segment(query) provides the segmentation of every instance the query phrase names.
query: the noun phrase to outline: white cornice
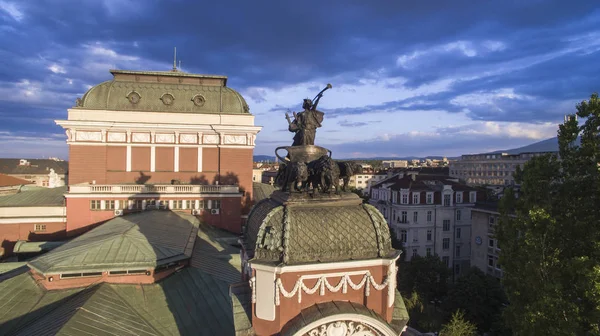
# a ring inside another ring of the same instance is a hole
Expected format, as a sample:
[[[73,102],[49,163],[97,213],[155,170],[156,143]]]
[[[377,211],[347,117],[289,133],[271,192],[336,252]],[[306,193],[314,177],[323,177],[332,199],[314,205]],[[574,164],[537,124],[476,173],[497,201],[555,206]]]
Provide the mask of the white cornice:
[[[26,217],[4,218],[0,218],[0,224],[16,224],[49,223],[66,223],[66,216],[56,216],[54,217]]]
[[[329,263],[308,264],[287,266],[283,265],[273,266],[256,263],[251,260],[249,262],[252,268],[275,273],[275,274],[279,274],[291,272],[318,271],[341,269],[360,268],[376,266],[388,266],[399,258],[400,254],[397,251],[397,255],[391,258],[385,258],[366,260],[348,261]]]
[[[184,131],[210,133],[214,134],[227,131],[230,132],[244,134],[249,133],[256,134],[263,128],[259,126],[235,125],[207,125],[191,124],[155,123],[133,122],[118,122],[96,121],[62,120],[55,120],[55,123],[65,128],[85,129],[112,130],[110,131],[158,130],[170,132],[179,132]]]

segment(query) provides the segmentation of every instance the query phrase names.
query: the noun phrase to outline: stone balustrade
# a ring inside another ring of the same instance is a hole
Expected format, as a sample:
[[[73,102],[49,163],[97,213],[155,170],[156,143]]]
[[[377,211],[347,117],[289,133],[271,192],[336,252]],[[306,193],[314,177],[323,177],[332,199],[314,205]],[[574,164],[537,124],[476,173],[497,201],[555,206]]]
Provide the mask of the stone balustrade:
[[[239,193],[239,186],[235,185],[163,185],[159,184],[153,185],[102,185],[80,184],[69,186],[69,193],[74,194],[87,194],[91,193],[104,194],[120,194],[143,193],[177,194],[179,193],[183,194],[230,193]]]

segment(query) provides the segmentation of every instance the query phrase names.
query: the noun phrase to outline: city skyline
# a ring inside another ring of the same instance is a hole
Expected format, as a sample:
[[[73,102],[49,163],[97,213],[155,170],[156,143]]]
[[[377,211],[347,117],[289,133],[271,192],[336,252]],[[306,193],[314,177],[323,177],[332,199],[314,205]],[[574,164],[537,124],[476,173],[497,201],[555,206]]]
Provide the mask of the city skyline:
[[[535,1],[528,4],[505,4],[502,8],[463,1],[420,4],[362,4],[358,1],[296,4],[276,2],[267,7],[240,1],[202,4],[178,2],[168,7],[155,2],[107,1],[70,6],[64,2],[42,1],[27,3],[0,0],[0,36],[3,42],[0,85],[1,157],[67,157],[66,136],[53,120],[66,118],[66,112],[88,88],[110,78],[109,69],[169,71],[173,64],[173,49],[176,45],[183,72],[228,75],[228,85],[243,94],[256,118],[255,124],[264,127],[257,139],[254,155],[272,155],[273,148],[293,142],[284,117],[286,110],[300,111],[302,98],[311,98],[328,83],[334,84],[318,106],[326,113],[322,128],[318,129],[316,144],[329,148],[339,157],[412,156],[442,155],[453,156],[518,147],[553,137],[565,114],[575,112],[575,104],[597,90],[591,74],[599,72],[600,33],[595,24],[600,16],[592,1],[572,3]]]

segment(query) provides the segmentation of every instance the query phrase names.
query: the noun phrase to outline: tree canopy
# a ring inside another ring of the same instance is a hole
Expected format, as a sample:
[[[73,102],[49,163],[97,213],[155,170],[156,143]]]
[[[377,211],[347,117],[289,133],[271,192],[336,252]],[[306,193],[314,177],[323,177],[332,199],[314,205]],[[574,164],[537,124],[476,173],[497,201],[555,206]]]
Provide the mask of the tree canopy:
[[[425,256],[427,257],[417,256],[413,257],[410,262],[402,262],[399,268],[399,288],[402,293],[409,294],[416,291],[422,298],[428,302],[434,300],[439,300],[446,295],[448,287],[448,279],[450,275],[450,271],[443,261],[436,255]]]
[[[472,336],[476,335],[476,328],[474,324],[466,320],[462,311],[458,310],[453,313],[451,318],[449,322],[445,324],[440,332],[440,336]]]
[[[532,158],[525,166],[523,170],[517,169],[515,180],[521,187],[521,193],[517,199],[513,192],[506,192],[502,202],[502,217],[496,231],[501,247],[500,262],[503,268],[503,282],[510,304],[505,311],[505,318],[516,335],[600,335],[600,174],[599,170],[600,154],[600,101],[597,94],[593,94],[589,100],[576,105],[577,112],[560,125],[558,133],[559,156],[547,155]],[[581,144],[575,141],[581,135]]]
[[[500,315],[503,307],[506,303],[506,298],[499,281],[495,278],[482,272],[479,268],[473,267],[456,280],[449,290],[444,306],[445,310],[450,311],[460,310],[464,312],[465,318],[474,323],[480,331],[487,331],[491,329],[494,322]]]

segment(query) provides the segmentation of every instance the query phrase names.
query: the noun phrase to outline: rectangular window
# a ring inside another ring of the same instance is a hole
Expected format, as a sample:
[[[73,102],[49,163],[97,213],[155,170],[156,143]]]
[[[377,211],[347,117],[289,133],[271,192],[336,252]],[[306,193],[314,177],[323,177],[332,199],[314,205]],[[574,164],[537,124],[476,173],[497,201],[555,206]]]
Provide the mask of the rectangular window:
[[[418,250],[416,249],[412,249],[412,257],[414,257],[418,256]]]
[[[418,193],[413,193],[413,204],[419,204],[420,198],[420,194]]]
[[[456,203],[462,203],[463,201],[463,192],[457,192],[456,197]]]
[[[488,255],[488,266],[494,267],[494,257],[492,255]]]
[[[418,229],[415,229],[413,232],[413,242],[418,242]]]
[[[100,210],[101,208],[101,201],[99,200],[91,200],[90,203],[90,209],[93,210]]]
[[[456,250],[455,255],[456,257],[460,257],[461,251],[461,247],[460,245],[456,245],[455,250]]]
[[[455,267],[455,274],[458,274],[456,275],[460,274],[460,264],[456,264]]]
[[[432,211],[427,211],[427,222],[431,222],[432,220]]]
[[[407,240],[407,230],[401,230],[400,238],[401,242],[406,242]]]
[[[447,256],[443,256],[442,259],[443,263],[447,266],[445,267],[449,267],[449,257]]]
[[[459,238],[461,238],[461,228],[456,228],[456,236],[457,240]]]
[[[109,200],[105,201],[106,203],[106,209],[109,210],[114,210],[115,208],[115,201],[113,200]]]
[[[449,219],[445,219],[444,221],[443,219],[443,231],[450,231],[450,221]]]
[[[208,209],[208,201],[202,200],[200,200],[199,203],[199,209]]]
[[[450,206],[451,204],[451,195],[447,194],[445,195],[444,196],[444,206]]]
[[[413,222],[416,223],[418,222],[418,213],[416,210],[413,214]]]
[[[211,210],[212,209],[220,209],[221,207],[221,200],[212,200]]]
[[[403,223],[407,223],[407,211],[402,211],[401,214],[401,218],[400,222]]]
[[[494,225],[495,223],[495,217],[493,216],[489,216],[489,223],[490,225]]]
[[[444,250],[448,250],[449,248],[450,243],[450,239],[448,238],[443,238],[443,248]]]
[[[488,247],[494,247],[494,239],[489,239],[488,245],[490,246]]]
[[[34,231],[37,232],[45,232],[46,230],[46,224],[34,224]]]
[[[406,193],[402,193],[401,203],[404,204],[408,204],[408,194]]]
[[[458,209],[456,211],[456,219],[457,221],[461,221],[462,214],[462,210]]]
[[[431,241],[432,239],[432,230],[427,230],[427,241]]]
[[[432,248],[428,247],[426,249],[426,254],[427,256],[431,256],[431,249]]]
[[[143,207],[143,200],[135,200],[135,201],[134,205],[135,209],[142,209]]]
[[[476,191],[472,191],[471,193],[470,191],[469,198],[469,202],[471,203],[475,203],[476,201],[476,193],[477,193]]]
[[[426,196],[426,203],[429,204],[433,204],[433,193],[427,193]]]

